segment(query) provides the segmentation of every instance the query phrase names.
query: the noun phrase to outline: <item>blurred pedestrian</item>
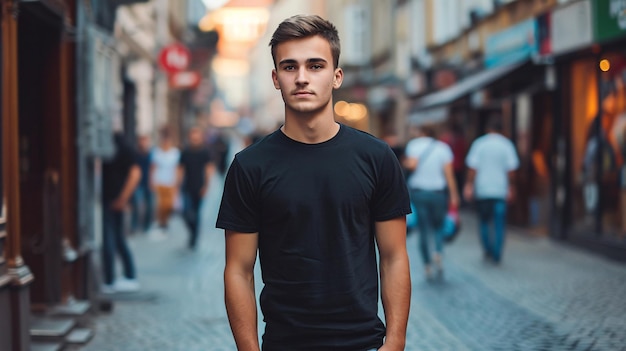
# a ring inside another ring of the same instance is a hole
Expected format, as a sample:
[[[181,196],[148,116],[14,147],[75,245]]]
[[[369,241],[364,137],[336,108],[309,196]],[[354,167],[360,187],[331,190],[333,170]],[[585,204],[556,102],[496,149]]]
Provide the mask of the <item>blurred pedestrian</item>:
[[[411,172],[407,180],[411,195],[411,199],[416,210],[418,227],[420,235],[419,240],[420,252],[424,265],[424,274],[427,279],[437,276],[442,278],[443,274],[442,256],[443,252],[443,225],[449,206],[456,208],[459,203],[458,191],[453,171],[453,154],[448,145],[436,139],[434,127],[429,125],[414,126],[413,132],[415,136],[406,146],[406,155],[404,163],[405,167]],[[431,256],[431,241],[434,241],[435,253]]]
[[[487,134],[475,140],[470,147],[466,161],[468,168],[467,180],[464,191],[467,200],[475,199],[478,213],[481,239],[485,258],[497,263],[501,261],[505,237],[507,203],[515,199],[514,182],[515,171],[519,166],[519,160],[513,143],[502,134],[502,123],[500,114],[493,114],[487,124]]]
[[[340,46],[337,31],[333,24],[317,16],[295,16],[284,20],[273,34],[270,44],[274,63],[272,77],[275,88],[280,90],[285,106],[285,121],[282,127],[236,155],[227,174],[217,225],[226,230],[225,299],[231,327],[239,350],[259,350],[254,283],[254,265],[258,251],[264,284],[260,302],[266,325],[263,341],[263,350],[404,350],[411,289],[409,264],[406,249],[405,215],[410,212],[410,203],[401,168],[392,151],[384,142],[368,134],[334,122],[332,91],[341,87],[344,72],[338,66]],[[380,281],[386,328],[377,314],[379,286],[376,246],[380,257]]]
[[[205,146],[203,142],[203,134],[201,129],[197,127],[191,127],[188,132],[188,146],[182,151],[178,166],[178,182],[183,199],[183,217],[187,226],[189,234],[188,247],[194,251],[197,243],[200,217],[200,211],[203,199],[209,187],[211,175],[214,173],[214,168],[209,151]]]
[[[151,147],[151,143],[150,136],[146,135],[140,135],[137,141],[137,150],[136,154],[137,162],[141,170],[141,179],[133,195],[132,204],[131,221],[131,225],[133,232],[139,231],[146,233],[149,229],[152,222],[153,214],[153,195],[150,186]]]
[[[230,149],[229,141],[223,133],[219,132],[211,138],[209,142],[209,148],[211,155],[212,162],[215,166],[215,170],[221,175],[225,175],[228,167],[229,160],[228,156]]]
[[[382,140],[386,142],[390,147],[399,162],[403,161],[405,150],[405,146],[400,141],[398,136],[395,132],[391,131],[383,134]]]
[[[135,189],[141,178],[141,169],[137,163],[134,151],[125,141],[121,133],[115,133],[114,138],[116,149],[114,156],[110,159],[102,161],[102,222],[103,226],[102,237],[102,265],[104,277],[103,293],[135,291],[139,289],[133,257],[125,236],[123,222],[124,211]],[[116,252],[120,256],[123,267],[124,277],[115,280],[115,262]]]
[[[168,223],[170,216],[173,211],[178,196],[177,179],[177,168],[179,163],[180,153],[179,149],[173,145],[171,131],[169,128],[163,128],[160,132],[160,141],[158,147],[153,150],[151,168],[150,180],[152,189],[155,193],[157,198],[156,211],[157,228],[154,234],[154,239],[161,239],[165,237],[167,233]]]

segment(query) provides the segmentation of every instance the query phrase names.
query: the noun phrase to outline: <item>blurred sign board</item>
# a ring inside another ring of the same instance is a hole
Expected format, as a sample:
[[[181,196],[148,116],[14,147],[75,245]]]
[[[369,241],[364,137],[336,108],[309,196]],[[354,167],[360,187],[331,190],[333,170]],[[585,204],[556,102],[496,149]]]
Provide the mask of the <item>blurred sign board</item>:
[[[517,63],[529,58],[538,54],[539,48],[537,37],[537,23],[536,19],[532,18],[489,36],[486,41],[484,58],[485,67],[492,68]]]
[[[168,73],[172,73],[179,72],[183,71],[188,68],[191,58],[190,52],[184,45],[176,43],[165,47],[160,52],[158,61],[161,68]]]
[[[551,36],[552,46],[552,54],[558,55],[573,51],[577,49],[589,46],[592,42],[593,38],[593,31],[591,11],[591,4],[589,0],[570,3],[566,6],[556,9],[552,14]]]
[[[171,87],[175,89],[189,89],[196,88],[200,84],[201,78],[200,73],[193,71],[184,71],[182,72],[176,72],[171,74],[169,78],[169,82]]]
[[[622,36],[626,36],[626,0],[592,0],[593,7],[594,27],[594,40],[601,42],[617,38]]]

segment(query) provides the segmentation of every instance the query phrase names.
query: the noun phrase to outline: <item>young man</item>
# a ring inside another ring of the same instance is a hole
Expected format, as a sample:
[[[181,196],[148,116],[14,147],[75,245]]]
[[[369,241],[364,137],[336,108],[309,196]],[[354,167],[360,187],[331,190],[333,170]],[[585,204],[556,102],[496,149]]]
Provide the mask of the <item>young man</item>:
[[[191,127],[188,133],[189,144],[182,152],[178,166],[177,174],[178,184],[184,199],[184,209],[183,214],[189,233],[189,238],[188,245],[189,249],[195,250],[198,237],[198,227],[200,216],[200,210],[202,202],[208,188],[210,179],[214,169],[208,149],[203,144],[203,135],[201,130],[196,127]]]
[[[125,141],[121,133],[117,133],[113,136],[116,147],[115,155],[110,159],[103,161],[102,166],[102,222],[103,227],[102,250],[102,265],[104,277],[102,292],[107,293],[135,291],[139,289],[133,257],[127,242],[123,227],[123,212],[141,178],[141,169],[137,163],[134,151]],[[115,258],[117,252],[119,254],[123,265],[124,277],[120,279],[115,280]]]
[[[475,197],[479,218],[480,232],[485,258],[500,263],[505,236],[507,203],[514,200],[514,190],[513,183],[515,170],[519,167],[519,160],[514,146],[511,141],[501,134],[502,130],[501,115],[492,115],[487,126],[487,134],[474,141],[466,158],[466,163],[469,169],[464,191],[465,197],[468,201]],[[493,223],[494,229],[490,228]]]
[[[410,213],[410,201],[399,162],[386,144],[370,135],[334,122],[332,91],[341,85],[344,73],[338,66],[340,47],[336,27],[318,16],[294,16],[282,22],[274,33],[270,44],[275,66],[272,77],[275,88],[280,90],[285,106],[285,123],[281,128],[237,154],[228,172],[216,226],[226,230],[225,302],[232,331],[239,351],[259,349],[253,270],[258,250],[264,285],[260,300],[266,327],[263,337],[263,350],[404,350],[411,288],[406,242],[405,215]],[[386,323],[386,330],[377,313],[379,287],[375,242],[380,256],[381,291]]]

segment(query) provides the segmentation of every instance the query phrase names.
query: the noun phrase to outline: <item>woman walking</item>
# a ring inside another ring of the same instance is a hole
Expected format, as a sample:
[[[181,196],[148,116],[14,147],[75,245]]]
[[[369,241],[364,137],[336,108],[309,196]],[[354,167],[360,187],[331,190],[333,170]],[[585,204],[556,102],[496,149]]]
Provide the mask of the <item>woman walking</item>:
[[[413,204],[416,210],[420,235],[419,239],[420,251],[424,265],[425,276],[429,280],[435,273],[439,278],[443,276],[442,256],[443,250],[443,224],[449,206],[457,207],[459,203],[459,196],[453,170],[453,154],[449,146],[435,138],[435,130],[432,126],[422,125],[413,129],[416,137],[407,144],[404,166],[411,172],[407,180]],[[431,257],[430,245],[434,240],[435,252]]]
[[[173,210],[178,195],[177,190],[177,168],[180,156],[180,152],[178,148],[174,146],[170,129],[164,127],[160,133],[160,142],[158,147],[154,150],[152,155],[151,176],[150,175],[151,187],[156,195],[157,200],[156,209],[156,216],[158,228],[154,236],[155,240],[164,238],[167,232],[169,218]]]

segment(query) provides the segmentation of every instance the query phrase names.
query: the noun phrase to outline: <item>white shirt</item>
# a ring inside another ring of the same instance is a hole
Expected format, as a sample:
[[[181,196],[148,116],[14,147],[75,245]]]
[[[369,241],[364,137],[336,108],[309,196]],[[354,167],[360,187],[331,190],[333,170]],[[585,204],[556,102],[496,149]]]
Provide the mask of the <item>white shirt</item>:
[[[152,155],[152,164],[154,168],[153,176],[152,180],[155,185],[174,186],[176,185],[177,177],[177,168],[180,156],[180,152],[178,148],[173,147],[166,151],[165,151],[160,148],[154,148]]]
[[[483,136],[475,140],[472,145],[466,158],[466,165],[476,171],[474,187],[474,191],[476,199],[505,199],[508,191],[508,172],[515,170],[519,167],[519,159],[513,144],[509,139],[499,134],[491,133]]]
[[[407,181],[410,189],[432,190],[431,191],[446,189],[447,184],[444,172],[444,166],[453,161],[453,154],[449,146],[442,142],[429,137],[422,137],[411,140],[407,145],[405,153],[407,157],[419,159],[417,169],[412,172]]]

